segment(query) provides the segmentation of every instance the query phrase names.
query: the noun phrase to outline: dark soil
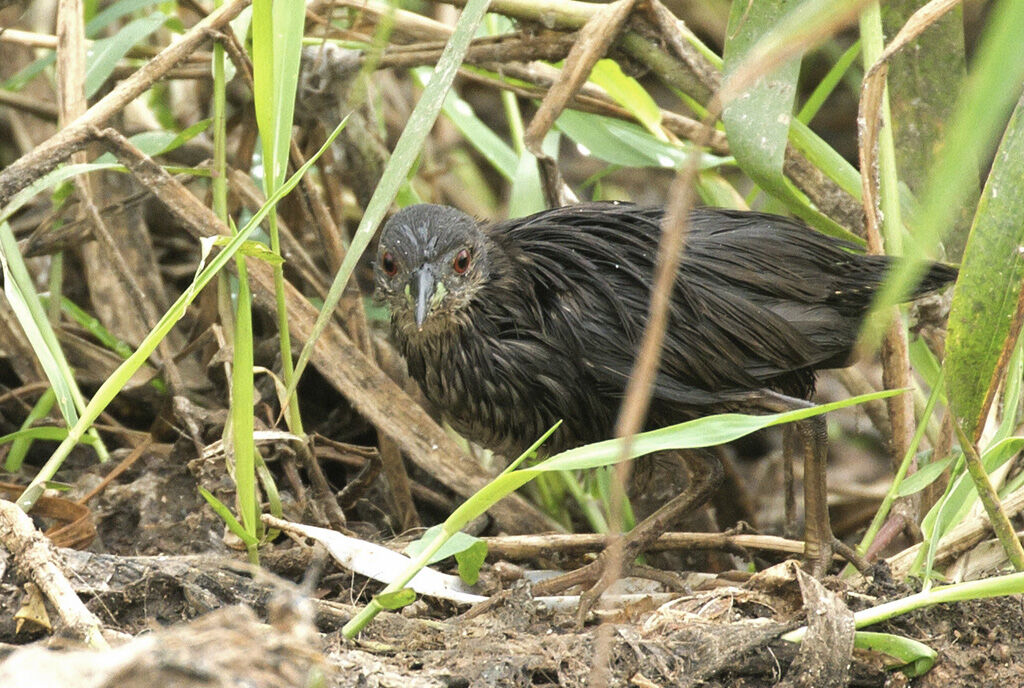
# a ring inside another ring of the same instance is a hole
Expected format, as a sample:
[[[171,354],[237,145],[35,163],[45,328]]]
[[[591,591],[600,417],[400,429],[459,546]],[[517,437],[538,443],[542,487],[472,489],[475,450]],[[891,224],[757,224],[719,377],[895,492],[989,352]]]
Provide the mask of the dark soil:
[[[321,568],[311,548],[282,538],[262,551],[263,566],[281,576],[254,575],[238,551],[225,546],[223,526],[196,493],[192,471],[158,451],[147,454],[98,497],[91,513],[98,532],[87,553],[63,550],[64,566],[80,596],[108,629],[134,636],[135,670],[154,678],[176,663],[196,669],[203,662],[253,685],[281,685],[282,677],[322,673],[329,685],[350,686],[578,686],[588,685],[600,667],[607,667],[609,685],[748,686],[803,685],[907,686],[1014,686],[1024,674],[1024,596],[936,606],[912,613],[876,629],[917,639],[939,652],[934,668],[919,678],[908,678],[884,656],[857,650],[843,683],[809,682],[806,653],[778,637],[807,620],[797,582],[730,584],[719,578],[659,609],[643,604],[614,612],[603,612],[579,630],[572,615],[545,611],[533,601],[526,584],[506,582],[506,602],[472,619],[457,618],[465,610],[424,598],[402,613],[382,613],[355,642],[341,638],[340,628],[380,585],[351,575],[327,563],[313,590],[312,608],[287,580],[300,581],[307,571]],[[18,562],[10,562],[0,590],[0,636],[12,670],[19,666],[19,647],[37,640],[52,645],[42,631],[17,631],[12,618],[25,602]],[[891,585],[852,590],[835,577],[826,581],[840,607],[862,608],[912,591]],[[247,665],[231,653],[271,653],[282,652],[273,667]],[[499,562],[489,560],[482,577],[497,587]],[[95,469],[87,469],[77,482],[82,486],[96,483]],[[187,640],[205,634],[212,638],[201,647]],[[84,656],[73,651],[66,660],[76,667]],[[239,638],[255,644],[248,652],[238,649]],[[293,645],[306,648],[300,657],[283,649]],[[292,610],[282,614],[282,597],[292,600]],[[113,685],[118,674],[109,674],[107,681],[88,685]],[[238,604],[257,613],[228,612]],[[142,649],[138,643],[155,637],[159,641]],[[208,685],[191,679],[174,685]]]

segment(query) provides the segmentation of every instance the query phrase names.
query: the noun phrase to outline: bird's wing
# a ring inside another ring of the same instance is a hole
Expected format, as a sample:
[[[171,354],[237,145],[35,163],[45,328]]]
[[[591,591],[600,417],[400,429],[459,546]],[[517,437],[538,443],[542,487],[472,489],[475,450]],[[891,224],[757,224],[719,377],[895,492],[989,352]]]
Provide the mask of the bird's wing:
[[[774,377],[816,365],[843,343],[808,337],[804,330],[817,334],[834,314],[818,303],[827,296],[821,286],[800,278],[801,262],[786,254],[777,263],[763,254],[779,237],[756,232],[764,222],[737,222],[718,215],[694,214],[682,267],[676,279],[668,331],[663,346],[661,376],[654,394],[669,399],[691,399],[696,404],[730,389],[750,389],[768,385]],[[501,231],[515,248],[523,275],[529,275],[545,321],[540,326],[568,334],[561,340],[578,351],[579,359],[606,393],[622,389],[631,368],[647,314],[662,211],[619,204],[586,204],[565,212],[550,211],[533,217],[528,223],[507,224]],[[794,252],[787,244],[775,253]]]

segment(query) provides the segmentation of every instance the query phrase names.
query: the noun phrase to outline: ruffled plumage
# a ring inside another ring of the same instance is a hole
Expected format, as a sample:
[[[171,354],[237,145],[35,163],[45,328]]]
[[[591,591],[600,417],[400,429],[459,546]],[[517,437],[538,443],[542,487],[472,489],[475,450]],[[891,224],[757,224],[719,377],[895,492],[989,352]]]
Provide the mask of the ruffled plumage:
[[[524,449],[559,419],[564,423],[548,448],[552,450],[609,437],[645,323],[663,210],[620,203],[589,203],[541,212],[524,218],[484,226],[456,210],[439,206],[413,206],[395,215],[383,232],[378,253],[377,295],[391,305],[393,338],[424,393],[456,430],[481,444],[509,454]],[[768,214],[699,208],[691,213],[683,258],[675,282],[667,332],[649,418],[650,425],[667,424],[730,408],[730,404],[752,390],[769,389],[804,398],[813,392],[815,370],[846,365],[871,298],[891,265],[891,258],[858,254],[853,246],[821,234],[793,220]],[[425,262],[447,289],[432,321],[416,328],[406,295],[408,271]],[[942,287],[956,278],[956,268],[934,263],[914,296]],[[449,257],[463,246],[471,249],[475,263],[465,276],[453,274]],[[392,252],[402,265],[397,275],[385,276],[378,265],[385,252]]]

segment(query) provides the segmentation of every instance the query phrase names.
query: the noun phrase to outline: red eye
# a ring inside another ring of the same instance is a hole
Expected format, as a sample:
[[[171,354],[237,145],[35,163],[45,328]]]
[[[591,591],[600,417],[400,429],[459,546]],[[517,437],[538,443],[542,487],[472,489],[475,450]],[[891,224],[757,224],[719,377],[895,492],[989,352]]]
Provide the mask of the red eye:
[[[464,248],[457,253],[453,261],[453,269],[456,274],[464,274],[469,268],[471,260],[471,255],[468,249]]]
[[[393,256],[390,252],[386,252],[381,256],[380,267],[387,276],[392,277],[396,275],[398,270],[397,264]]]

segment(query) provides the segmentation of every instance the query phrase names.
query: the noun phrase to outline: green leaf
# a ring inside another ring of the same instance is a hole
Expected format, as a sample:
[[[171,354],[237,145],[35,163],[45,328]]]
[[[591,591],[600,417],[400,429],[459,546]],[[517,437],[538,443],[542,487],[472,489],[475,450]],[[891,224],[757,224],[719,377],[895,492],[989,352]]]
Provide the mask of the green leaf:
[[[109,164],[83,163],[62,166],[45,175],[13,196],[10,202],[0,210],[0,221],[5,221],[38,194],[49,189],[66,180],[78,175],[94,171],[113,169],[124,169],[118,164]]]
[[[922,337],[913,337],[909,344],[909,351],[910,361],[914,371],[922,377],[928,386],[934,388],[943,378],[942,364],[928,346],[927,341]],[[943,392],[942,400],[946,401],[946,396]]]
[[[897,497],[904,497],[915,493],[925,488],[937,479],[952,463],[954,456],[949,456],[944,459],[937,461],[933,461],[923,466],[916,472],[905,479],[901,484],[897,493]]]
[[[584,153],[623,167],[652,167],[678,169],[685,165],[690,151],[655,138],[643,128],[633,123],[599,115],[567,109],[557,119],[555,125],[558,129],[584,149]],[[701,163],[702,170],[731,161],[730,159],[703,153]]]
[[[285,262],[284,258],[274,253],[263,242],[252,240],[244,242],[238,250],[238,254],[258,259],[272,265],[281,265]],[[227,246],[232,238],[225,236],[219,236],[214,238],[213,245],[220,247]]]
[[[1024,593],[1024,573],[1018,572],[985,579],[934,587],[925,591],[883,603],[874,607],[857,611],[854,615],[854,624],[857,629],[864,628],[915,610],[938,604]],[[782,634],[781,639],[790,642],[800,642],[806,636],[807,626]],[[931,652],[928,648],[906,650],[905,660],[917,663],[914,657],[923,658]],[[896,649],[894,656],[900,657],[905,650]],[[871,636],[867,636],[862,642],[868,644],[872,642]],[[898,637],[890,635],[890,639]]]
[[[938,543],[954,526],[962,521],[978,499],[975,485],[969,474],[960,469],[953,477],[944,495],[929,511],[922,520],[921,526],[926,542],[930,543],[927,549],[928,554],[927,569],[931,569],[931,557]],[[987,448],[981,457],[983,467],[988,474],[994,471],[1024,448],[1024,437],[1014,437],[1004,439]],[[956,453],[953,458],[958,461],[962,458],[962,454]],[[917,573],[917,565],[910,572]]]
[[[758,80],[744,92],[724,105],[722,118],[731,151],[740,167],[765,191],[784,203],[789,210],[819,229],[837,237],[850,233],[813,207],[803,195],[783,174],[785,152],[791,128],[800,60],[792,58]],[[735,74],[761,44],[762,37],[770,35],[781,40],[786,37],[771,33],[781,22],[793,5],[792,0],[752,0],[748,2],[733,2],[724,53],[724,71],[727,78]]]
[[[1020,404],[1024,382],[1024,339],[1019,338],[1008,365],[1001,397],[1002,419],[993,436],[994,441],[1002,440],[1012,435],[1019,423],[1021,412]]]
[[[1024,195],[1019,191],[1024,175],[1024,97],[1018,103],[1003,136],[982,194],[968,240],[950,311],[945,364],[950,405],[968,437],[975,438],[1002,378],[1003,367],[1014,347],[1024,313],[1019,302],[1024,274]]]
[[[475,585],[479,578],[479,573],[488,553],[488,549],[485,542],[479,540],[468,548],[461,551],[455,554],[460,577],[467,585]]]
[[[605,58],[598,61],[592,69],[589,79],[602,88],[620,105],[631,113],[656,138],[667,143],[668,139],[661,127],[661,110],[649,93],[633,78],[623,73],[619,64],[614,60]]]
[[[435,552],[428,559],[426,563],[428,565],[441,561],[453,555],[458,563],[460,578],[469,585],[473,585],[477,582],[480,569],[485,560],[488,550],[486,543],[481,539],[462,532],[456,532]],[[443,526],[439,524],[426,530],[421,537],[407,546],[404,551],[410,558],[415,558],[427,549],[442,530]]]
[[[1021,85],[1024,80],[1024,52],[1020,48],[1020,27],[1024,25],[1024,3],[1014,0],[992,3],[988,22],[973,58],[971,71],[960,93],[953,113],[944,128],[946,136],[937,154],[937,161],[930,171],[918,211],[910,217],[911,233],[905,240],[905,259],[898,263],[876,298],[876,303],[883,308],[898,303],[927,268],[928,249],[938,245],[955,224],[966,199],[976,193],[977,179],[964,171],[977,169],[978,160],[988,157],[1003,129],[1016,101],[1020,99]],[[961,383],[950,374],[946,379],[950,388]],[[1000,193],[1013,193],[1006,189],[999,189]]]
[[[703,203],[710,206],[743,210],[748,210],[747,205],[741,194],[720,174],[714,171],[701,172],[697,180],[697,191]]]
[[[158,4],[159,0],[122,0],[106,8],[85,25],[86,37],[93,38],[103,29],[115,21],[126,15],[148,6]],[[26,85],[55,62],[55,53],[51,50],[5,81],[0,87],[6,90],[19,91]]]
[[[902,662],[901,671],[910,677],[921,676],[932,668],[937,657],[937,652],[928,646],[913,639],[886,633],[859,631],[855,634],[855,648],[880,652],[895,658]]]
[[[83,436],[94,421],[148,358],[171,329],[184,315],[187,308],[203,289],[234,255],[242,243],[250,237],[278,200],[296,186],[301,178],[336,138],[346,124],[344,120],[332,132],[318,151],[284,183],[249,220],[227,246],[198,271],[193,281],[164,314],[139,345],[136,351],[106,379],[83,410],[79,419],[69,431],[68,436],[57,449],[18,499],[17,504],[27,512],[42,493],[42,486],[53,477],[74,446]]]
[[[9,224],[3,220],[0,224],[0,263],[4,279],[3,290],[11,308],[56,395],[56,402],[67,423],[71,425],[78,421],[80,408],[84,407],[84,400],[77,387],[74,375],[65,357],[36,292],[31,278],[18,250],[17,244]]]
[[[4,292],[41,365],[55,395],[58,407],[69,426],[75,424],[79,418],[79,411],[85,408],[86,404],[40,300],[31,276],[21,254],[7,219],[37,194],[78,174],[99,169],[109,169],[111,165],[77,164],[64,166],[49,173],[15,195],[0,213],[0,257],[4,278]],[[97,441],[95,447],[102,462],[109,456],[102,442]],[[95,429],[89,429],[89,434],[98,441]]]
[[[237,504],[242,524],[253,540],[257,540],[262,536],[263,526],[259,519],[259,499],[256,491],[254,425],[253,341],[251,295],[245,262],[238,249],[235,255],[238,285],[234,323],[235,332],[230,383],[230,422],[225,425],[223,438],[226,446],[230,447],[234,461],[232,476],[236,484]]]
[[[815,116],[846,74],[854,64],[861,51],[861,43],[858,39],[844,52],[821,81],[820,80],[812,93],[804,104],[797,116],[797,121],[808,124]]]
[[[445,538],[452,536],[502,498],[544,472],[615,464],[622,459],[623,440],[611,440],[563,452],[530,468],[516,469],[526,458],[533,455],[538,448],[560,424],[559,422],[516,459],[497,477],[459,506],[445,521],[435,535],[391,585],[397,588],[406,584],[444,544]],[[876,399],[888,398],[906,390],[885,390],[880,392],[815,407],[765,416],[746,416],[739,414],[725,414],[706,417],[634,436],[629,446],[630,450],[625,458],[630,459],[660,450],[705,447],[733,440],[759,429],[806,418],[833,410]],[[380,610],[382,606],[370,603],[341,630],[346,637],[353,638]]]
[[[662,450],[708,447],[729,442],[761,429],[799,420],[867,401],[889,397],[903,392],[903,390],[885,390],[874,394],[864,395],[824,405],[777,414],[757,416],[731,413],[709,416],[636,435],[629,444],[629,453],[622,457],[623,439],[614,439],[582,446],[562,452],[528,468],[512,471],[507,470],[457,508],[445,523],[446,532],[455,532],[484,512],[500,499],[525,484],[544,471],[582,470],[615,464],[624,458],[628,460]]]
[[[129,139],[135,147],[150,157],[158,155],[168,149],[177,136],[174,132],[162,130],[152,130],[133,135]],[[95,160],[99,163],[116,163],[116,158],[110,153],[106,153]]]
[[[172,131],[156,130],[142,132],[129,137],[129,141],[148,156],[153,157],[167,153],[176,149],[207,129],[211,123],[212,119],[204,119],[178,133]],[[106,153],[96,158],[93,164],[117,164],[116,158],[110,153]]]
[[[478,542],[483,542],[478,538],[461,532],[455,534],[442,545],[427,561],[428,565],[441,561],[473,546]],[[433,540],[442,529],[442,525],[438,524],[428,529],[416,540],[411,543],[405,548],[404,553],[413,558],[419,556]]]
[[[60,304],[63,313],[103,345],[122,358],[130,356],[133,350],[127,343],[117,337],[103,326],[99,320],[85,311],[69,299],[62,296]],[[49,308],[49,295],[42,295],[41,300],[44,307]]]
[[[0,436],[0,444],[4,444],[21,440],[31,440],[62,441],[67,437],[68,431],[66,427],[39,426],[24,429]],[[82,440],[85,444],[90,444],[95,441],[91,438],[87,437]]]
[[[443,112],[462,134],[469,143],[507,180],[511,180],[515,177],[519,160],[514,150],[507,144],[478,117],[470,104],[450,90],[445,97],[442,108]],[[424,86],[434,71],[428,67],[421,67],[411,71],[420,86]]]
[[[163,0],[120,0],[106,7],[85,24],[85,30],[87,37],[95,37],[103,29],[120,19],[142,9],[159,4]]]
[[[51,387],[44,391],[30,410],[17,433],[17,437],[11,438],[11,445],[4,463],[5,470],[12,473],[20,471],[25,458],[37,437],[33,435],[24,433],[30,433],[37,428],[36,423],[46,417],[51,410],[56,400],[56,395]],[[66,437],[67,429],[62,427],[63,435],[57,439],[62,441]],[[0,437],[0,443],[5,441]]]
[[[512,182],[508,206],[508,214],[510,218],[523,217],[546,209],[546,200],[542,185],[539,167],[535,156],[524,148],[520,153]],[[542,143],[542,151],[553,159],[557,159],[560,137],[559,131],[552,130],[547,133]]]
[[[148,17],[135,20],[118,31],[114,36],[96,41],[89,47],[86,57],[85,94],[87,98],[95,94],[115,69],[119,60],[127,54],[129,50],[148,36],[167,21],[168,17],[158,12]]]
[[[280,185],[286,173],[288,160],[305,16],[305,3],[288,1],[254,0],[252,26],[253,40],[254,101],[258,126],[263,145],[264,163],[264,187],[268,195]]]
[[[229,508],[203,487],[199,487],[198,489],[203,497],[214,511],[225,523],[229,529],[234,534],[244,543],[249,547],[254,547],[259,543],[256,539],[246,531],[232,513]]]
[[[374,596],[374,600],[385,610],[396,610],[408,605],[415,601],[416,597],[415,591],[410,588],[403,588],[396,591],[384,593]]]
[[[790,194],[782,173],[782,169],[795,99],[797,78],[799,74],[799,58],[794,58],[779,66],[725,106],[722,117],[731,150],[742,169],[767,191],[784,197]],[[754,46],[786,13],[789,2],[785,0],[754,0],[750,2],[733,2],[724,51],[724,71],[727,78],[733,75],[744,62]]]

